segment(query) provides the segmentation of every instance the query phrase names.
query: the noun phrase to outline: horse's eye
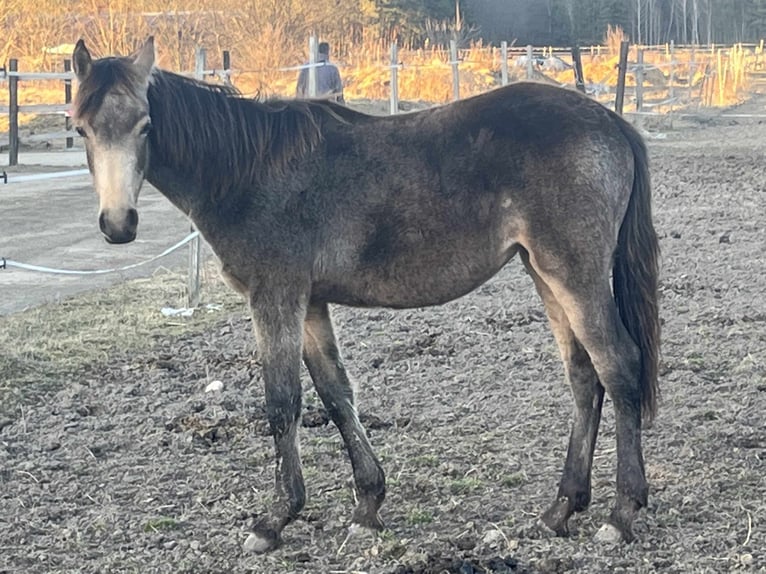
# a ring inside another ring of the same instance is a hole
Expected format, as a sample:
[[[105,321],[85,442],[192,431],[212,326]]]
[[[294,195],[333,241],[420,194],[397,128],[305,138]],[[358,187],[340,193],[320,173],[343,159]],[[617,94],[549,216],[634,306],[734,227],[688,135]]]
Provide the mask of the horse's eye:
[[[82,127],[76,127],[75,130],[79,136],[84,137],[82,138],[87,138],[87,135],[85,131]]]
[[[152,127],[151,123],[147,123],[141,128],[140,132],[140,136],[144,136],[148,135],[152,128]]]

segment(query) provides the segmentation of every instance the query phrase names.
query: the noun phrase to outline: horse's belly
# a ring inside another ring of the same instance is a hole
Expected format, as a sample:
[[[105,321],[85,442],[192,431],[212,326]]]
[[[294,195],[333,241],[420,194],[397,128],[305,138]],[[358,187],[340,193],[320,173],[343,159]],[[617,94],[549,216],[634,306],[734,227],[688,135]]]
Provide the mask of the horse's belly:
[[[330,282],[319,282],[312,293],[313,298],[346,305],[372,307],[410,308],[437,305],[456,299],[472,291],[490,279],[516,253],[517,247],[513,246],[500,253],[493,254],[465,251],[451,256],[441,252],[440,256],[426,257],[400,257],[385,264],[358,268],[356,272]]]

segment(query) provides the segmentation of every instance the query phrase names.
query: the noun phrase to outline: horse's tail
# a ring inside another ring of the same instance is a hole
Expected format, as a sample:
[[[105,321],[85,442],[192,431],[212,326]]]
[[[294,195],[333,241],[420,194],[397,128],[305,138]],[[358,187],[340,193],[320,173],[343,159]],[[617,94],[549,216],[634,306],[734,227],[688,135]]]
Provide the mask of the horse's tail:
[[[638,132],[622,119],[618,118],[618,123],[632,150],[635,163],[633,185],[626,213],[620,227],[613,268],[613,287],[615,300],[623,323],[640,350],[641,367],[639,380],[641,410],[645,422],[651,422],[656,412],[659,392],[658,379],[660,328],[658,303],[659,241],[652,222],[650,179],[646,146]]]

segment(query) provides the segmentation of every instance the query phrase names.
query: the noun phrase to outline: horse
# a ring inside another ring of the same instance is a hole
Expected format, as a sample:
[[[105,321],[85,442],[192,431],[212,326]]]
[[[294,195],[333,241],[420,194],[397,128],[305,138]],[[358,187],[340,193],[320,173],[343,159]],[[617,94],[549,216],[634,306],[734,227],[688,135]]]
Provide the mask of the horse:
[[[135,54],[94,59],[81,39],[72,55],[78,86],[72,118],[83,139],[99,205],[98,227],[108,243],[134,241],[138,226],[137,197],[145,179],[189,217],[220,260],[222,275],[248,302],[264,379],[266,411],[275,446],[276,502],[261,513],[243,546],[246,551],[267,552],[281,545],[284,528],[300,514],[306,499],[297,441],[302,399],[299,376],[302,360],[329,415],[342,436],[350,458],[358,501],[351,518],[352,527],[383,528],[379,512],[386,493],[384,472],[356,412],[354,394],[333,329],[329,304],[363,307],[411,308],[443,304],[476,289],[518,253],[542,300],[575,401],[567,455],[555,499],[540,518],[556,535],[567,535],[570,515],[587,509],[591,499],[591,468],[605,391],[613,402],[616,430],[616,497],[610,515],[595,535],[598,539],[632,542],[634,520],[649,497],[641,444],[642,425],[651,420],[657,409],[660,330],[658,303],[659,246],[652,220],[650,178],[646,147],[638,132],[620,116],[575,91],[534,83],[517,83],[456,102],[409,114],[376,117],[324,100],[247,99],[231,87],[204,83],[156,67],[154,42],[151,36]]]

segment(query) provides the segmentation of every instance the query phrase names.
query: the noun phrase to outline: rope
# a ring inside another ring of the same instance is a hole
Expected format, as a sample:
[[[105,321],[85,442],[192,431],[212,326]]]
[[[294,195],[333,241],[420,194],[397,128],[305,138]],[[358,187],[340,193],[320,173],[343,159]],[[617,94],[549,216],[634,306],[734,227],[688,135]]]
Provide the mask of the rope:
[[[85,175],[89,174],[89,170],[85,169],[79,170],[61,171],[42,174],[37,174],[16,176],[13,174],[9,174],[4,171],[0,174],[0,179],[6,184],[20,183],[34,181],[38,181]]]
[[[177,243],[159,254],[143,261],[121,267],[115,268],[95,270],[74,270],[60,269],[34,265],[18,262],[13,260],[0,257],[0,270],[13,267],[29,271],[52,274],[86,276],[112,273],[124,271],[139,267],[150,263],[168,255],[199,236],[199,231],[194,231]]]

